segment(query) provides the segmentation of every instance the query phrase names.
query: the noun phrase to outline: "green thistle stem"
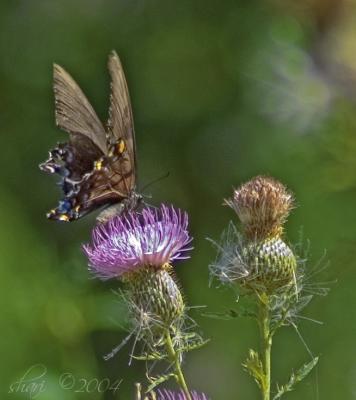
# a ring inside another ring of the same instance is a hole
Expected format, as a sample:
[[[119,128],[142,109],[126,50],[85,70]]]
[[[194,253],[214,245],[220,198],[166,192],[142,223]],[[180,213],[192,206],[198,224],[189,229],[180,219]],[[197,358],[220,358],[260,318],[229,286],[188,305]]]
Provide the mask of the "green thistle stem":
[[[187,400],[192,400],[191,396],[186,383],[181,367],[180,357],[179,354],[174,348],[171,336],[169,330],[166,330],[165,336],[167,349],[170,360],[173,364],[175,369],[175,377],[177,382],[185,393]]]
[[[270,317],[269,300],[268,295],[264,294],[259,296],[259,322],[261,341],[261,349],[263,368],[263,379],[261,383],[261,388],[262,400],[270,400],[270,394],[271,372],[271,358],[272,336],[270,330]]]

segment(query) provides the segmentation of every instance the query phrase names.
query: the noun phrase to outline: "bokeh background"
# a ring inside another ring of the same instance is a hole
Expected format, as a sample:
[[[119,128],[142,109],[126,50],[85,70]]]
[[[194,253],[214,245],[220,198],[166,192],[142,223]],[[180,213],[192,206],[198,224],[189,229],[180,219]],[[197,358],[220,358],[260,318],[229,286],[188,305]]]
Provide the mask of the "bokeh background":
[[[235,307],[235,296],[229,291],[209,285],[208,266],[216,254],[206,237],[218,239],[223,229],[235,215],[221,203],[236,186],[257,174],[269,174],[279,179],[295,192],[298,206],[288,221],[288,240],[298,242],[300,228],[311,243],[310,266],[314,265],[326,251],[331,265],[318,278],[332,282],[330,296],[316,299],[306,310],[307,317],[322,321],[322,325],[305,320],[300,323],[300,331],[310,350],[321,358],[318,369],[285,399],[356,399],[356,211],[356,1],[328,0],[250,0],[200,1],[118,0],[34,1],[2,0],[0,4],[0,84],[1,174],[0,213],[1,311],[0,374],[1,398],[26,399],[30,394],[8,392],[11,384],[19,380],[31,366],[46,366],[46,390],[37,399],[133,399],[133,382],[144,379],[144,368],[138,361],[128,368],[129,345],[108,363],[101,358],[125,337],[123,307],[115,293],[116,285],[90,279],[80,245],[89,239],[95,214],[71,224],[60,224],[47,221],[44,213],[58,202],[59,192],[54,178],[39,172],[38,163],[46,159],[48,149],[67,136],[55,128],[52,83],[52,62],[62,64],[79,83],[104,121],[107,115],[109,86],[106,64],[108,52],[114,48],[122,58],[132,98],[138,147],[139,187],[169,172],[169,177],[149,187],[145,193],[152,196],[151,203],[171,202],[189,212],[195,248],[191,259],[176,268],[189,305],[206,306],[209,311],[222,311]],[[249,349],[256,347],[258,338],[254,322],[239,319],[224,321],[205,318],[198,309],[191,311],[207,338],[211,338],[209,345],[188,355],[185,366],[190,385],[209,394],[212,399],[257,399],[259,395],[253,381],[240,367]],[[311,358],[297,333],[286,328],[276,337],[273,355],[273,379],[283,384],[291,371]],[[78,379],[124,379],[117,393],[81,393],[61,388],[57,382],[63,373],[71,373]]]

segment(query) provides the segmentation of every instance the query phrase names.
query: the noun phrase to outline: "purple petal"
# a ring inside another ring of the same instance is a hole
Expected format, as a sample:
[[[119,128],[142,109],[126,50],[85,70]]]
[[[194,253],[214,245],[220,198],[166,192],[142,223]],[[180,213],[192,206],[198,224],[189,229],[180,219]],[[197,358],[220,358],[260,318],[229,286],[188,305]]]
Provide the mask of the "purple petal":
[[[186,400],[186,397],[183,391],[176,392],[164,389],[162,390],[158,390],[157,395],[158,393],[158,397],[157,400]],[[208,400],[208,397],[203,393],[199,393],[195,391],[191,391],[190,393],[192,400]]]
[[[83,250],[89,260],[89,268],[96,276],[104,280],[120,276],[126,272],[132,271],[146,265],[160,267],[175,260],[189,258],[187,252],[193,248],[189,245],[192,240],[187,229],[188,225],[188,213],[161,204],[159,209],[146,208],[139,214],[132,212],[125,216],[116,216],[104,224],[94,228],[92,234],[92,243],[83,246]]]

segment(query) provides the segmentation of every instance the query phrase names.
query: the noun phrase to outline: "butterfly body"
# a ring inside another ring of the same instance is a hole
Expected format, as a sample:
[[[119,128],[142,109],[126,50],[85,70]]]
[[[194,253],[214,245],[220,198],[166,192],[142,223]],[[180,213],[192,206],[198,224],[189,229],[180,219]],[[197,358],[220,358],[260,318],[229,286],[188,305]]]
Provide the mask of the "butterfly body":
[[[56,148],[50,151],[48,160],[40,165],[40,169],[46,172],[58,174],[61,178],[60,185],[64,196],[56,208],[50,211],[46,216],[50,219],[64,221],[75,221],[90,212],[100,208],[107,207],[112,211],[104,213],[99,219],[102,223],[106,215],[110,215],[114,211],[120,214],[136,208],[141,204],[142,196],[136,193],[136,165],[135,140],[132,113],[126,82],[120,61],[114,51],[109,58],[109,69],[112,81],[110,102],[109,117],[106,130],[102,125],[94,110],[77,84],[65,70],[57,65],[54,66],[54,87],[56,111],[56,121],[58,126],[69,133],[69,142],[58,144]]]

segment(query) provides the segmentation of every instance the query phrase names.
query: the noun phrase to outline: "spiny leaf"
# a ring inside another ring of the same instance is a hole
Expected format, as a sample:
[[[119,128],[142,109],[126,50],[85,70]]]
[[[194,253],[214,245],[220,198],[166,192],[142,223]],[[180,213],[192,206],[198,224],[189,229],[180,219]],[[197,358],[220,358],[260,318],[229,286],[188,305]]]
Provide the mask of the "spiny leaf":
[[[251,318],[257,317],[255,313],[250,311],[246,308],[240,307],[242,309],[238,310],[231,309],[224,312],[208,312],[201,314],[204,316],[216,319],[227,320],[229,320],[242,317],[253,317]]]
[[[319,357],[314,357],[314,359],[310,361],[311,362],[305,364],[298,370],[296,374],[297,382],[298,382],[305,378],[311,371],[316,365],[318,363]]]
[[[259,387],[263,386],[264,379],[264,375],[263,366],[261,361],[257,352],[251,349],[249,351],[249,355],[243,366],[248,373],[254,378]]]
[[[188,352],[193,350],[198,349],[202,347],[209,342],[210,342],[210,339],[206,339],[208,340],[200,340],[199,342],[193,343],[187,346],[184,346],[179,350],[183,353]]]
[[[313,358],[310,362],[309,362],[305,364],[294,373],[293,371],[292,373],[289,380],[286,384],[279,387],[277,384],[277,393],[273,398],[273,400],[276,400],[282,397],[284,394],[293,390],[295,385],[306,377],[316,365],[318,362],[318,357]]]
[[[167,357],[167,355],[156,352],[152,352],[152,353],[143,354],[139,356],[136,356],[132,355],[131,357],[136,360],[145,361],[149,361],[166,359]]]
[[[182,333],[182,338],[185,340],[192,339],[198,336],[201,337],[195,332],[190,332],[186,333]]]

